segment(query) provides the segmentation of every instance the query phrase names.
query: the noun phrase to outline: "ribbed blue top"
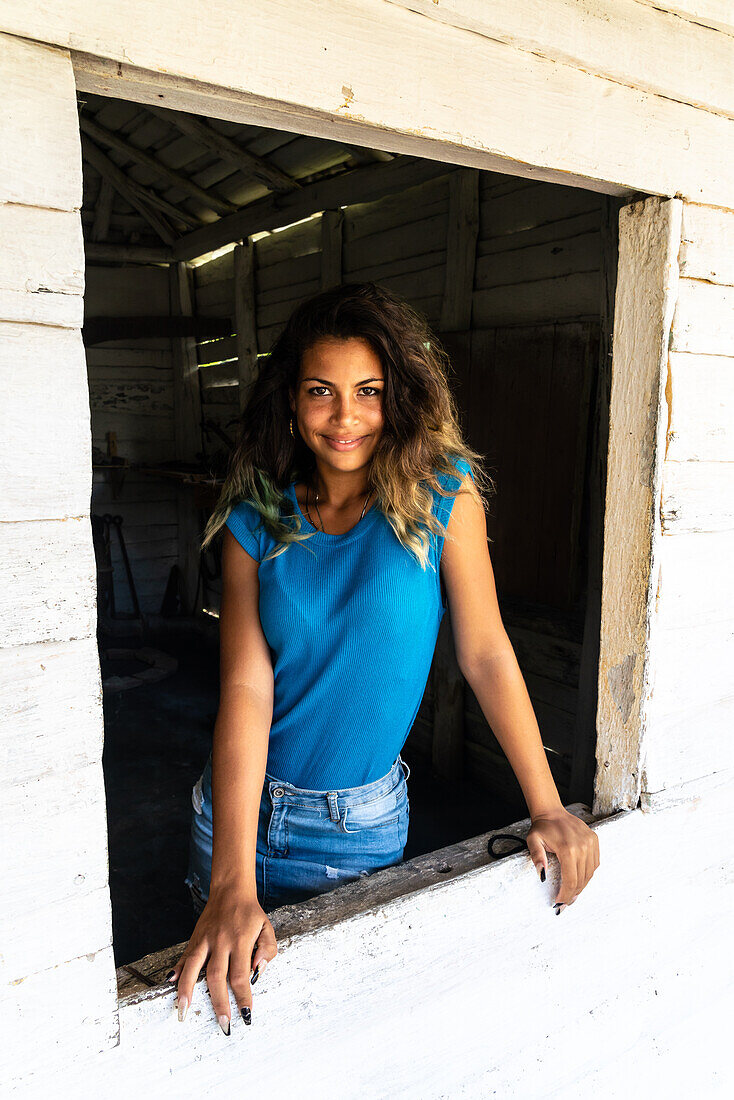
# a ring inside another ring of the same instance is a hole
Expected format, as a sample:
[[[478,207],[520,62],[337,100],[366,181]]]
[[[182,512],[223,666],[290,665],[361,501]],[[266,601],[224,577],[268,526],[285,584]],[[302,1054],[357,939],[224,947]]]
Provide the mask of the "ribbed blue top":
[[[409,735],[424,693],[445,606],[441,597],[439,566],[444,539],[430,532],[429,562],[425,571],[397,538],[382,512],[374,504],[357,524],[344,534],[328,534],[314,528],[302,515],[293,482],[286,492],[303,531],[316,532],[302,544],[293,544],[272,560],[262,560],[277,544],[260,522],[261,516],[247,500],[235,505],[225,523],[248,554],[259,562],[259,616],[271,653],[274,671],[274,705],[266,769],[271,775],[310,790],[334,790],[366,784],[387,774]],[[457,475],[438,475],[441,485],[455,493],[471,467],[461,458],[456,463]],[[443,497],[434,491],[433,514],[447,526],[455,497]]]

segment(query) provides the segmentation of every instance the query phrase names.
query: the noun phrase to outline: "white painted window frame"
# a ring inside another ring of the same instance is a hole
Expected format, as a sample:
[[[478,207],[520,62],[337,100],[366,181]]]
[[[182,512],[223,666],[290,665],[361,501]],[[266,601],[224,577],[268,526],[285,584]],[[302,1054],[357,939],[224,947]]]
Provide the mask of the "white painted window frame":
[[[647,667],[651,603],[656,581],[655,547],[660,528],[653,503],[659,496],[661,442],[664,438],[662,381],[677,285],[677,265],[682,201],[650,195],[621,208],[613,354],[608,477],[604,527],[604,553],[597,723],[597,764],[592,812],[578,803],[568,808],[592,824],[636,807],[640,802],[645,704],[649,690]],[[355,141],[353,122],[313,117],[285,102],[265,107],[228,90],[143,70],[71,51],[77,89],[149,103],[164,102],[175,109],[351,142]],[[284,908],[272,916],[279,940],[354,916],[486,866],[488,834],[411,860],[359,882],[348,884],[304,905]],[[136,1003],[180,953],[180,945],[141,960],[135,967],[144,977],[136,978],[124,967],[119,970],[121,1005]],[[369,145],[436,159],[440,142],[369,128]],[[507,163],[490,154],[447,147],[446,162],[508,172]],[[625,191],[617,185],[569,179],[569,173],[545,168],[541,177],[568,187],[570,181],[616,196]],[[524,835],[531,822],[527,819],[499,830]],[[512,173],[537,178],[537,169],[517,164]],[[639,310],[640,301],[655,302],[655,310]],[[625,584],[628,576],[637,578],[634,592]],[[507,859],[527,861],[527,854],[520,853]]]

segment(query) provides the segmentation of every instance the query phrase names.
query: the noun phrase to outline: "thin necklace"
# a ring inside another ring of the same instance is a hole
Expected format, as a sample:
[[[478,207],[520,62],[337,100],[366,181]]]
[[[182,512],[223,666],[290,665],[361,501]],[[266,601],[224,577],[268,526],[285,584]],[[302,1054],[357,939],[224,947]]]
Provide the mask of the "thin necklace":
[[[321,531],[326,534],[324,527],[323,520],[318,506],[319,496],[318,490],[314,488],[316,509],[321,525]],[[310,511],[308,507],[310,486],[310,482],[306,482],[306,487],[307,491],[306,498],[306,514],[313,527],[317,526],[312,521]],[[357,523],[361,521],[365,513],[367,503],[372,492],[372,488],[368,487],[367,493],[359,519]]]

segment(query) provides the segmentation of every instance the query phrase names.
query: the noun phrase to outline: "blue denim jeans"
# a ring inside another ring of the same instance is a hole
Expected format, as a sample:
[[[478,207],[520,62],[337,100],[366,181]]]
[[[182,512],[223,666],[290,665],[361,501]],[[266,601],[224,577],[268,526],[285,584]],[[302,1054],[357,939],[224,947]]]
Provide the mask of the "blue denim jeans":
[[[387,775],[363,786],[327,791],[301,789],[266,772],[261,795],[256,853],[257,900],[265,910],[303,900],[402,861],[408,833],[409,811],[407,780],[411,770],[399,755]],[[211,753],[203,772],[192,790],[192,809],[188,871],[185,878],[198,917],[209,895],[213,834]]]

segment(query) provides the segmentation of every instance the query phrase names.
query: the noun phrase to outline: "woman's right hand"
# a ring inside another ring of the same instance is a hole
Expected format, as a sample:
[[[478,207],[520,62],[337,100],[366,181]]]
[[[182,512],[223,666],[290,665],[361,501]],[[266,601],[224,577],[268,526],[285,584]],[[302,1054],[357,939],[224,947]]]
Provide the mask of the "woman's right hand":
[[[212,1005],[220,1026],[226,1035],[230,1035],[230,1000],[227,987],[227,978],[243,1018],[248,1025],[251,1021],[252,995],[250,972],[256,971],[253,983],[278,952],[273,926],[253,893],[230,888],[222,888],[211,892],[184,952],[167,978],[178,985],[178,1017],[182,1022],[192,1000],[194,987],[202,967],[206,966],[206,978]]]

